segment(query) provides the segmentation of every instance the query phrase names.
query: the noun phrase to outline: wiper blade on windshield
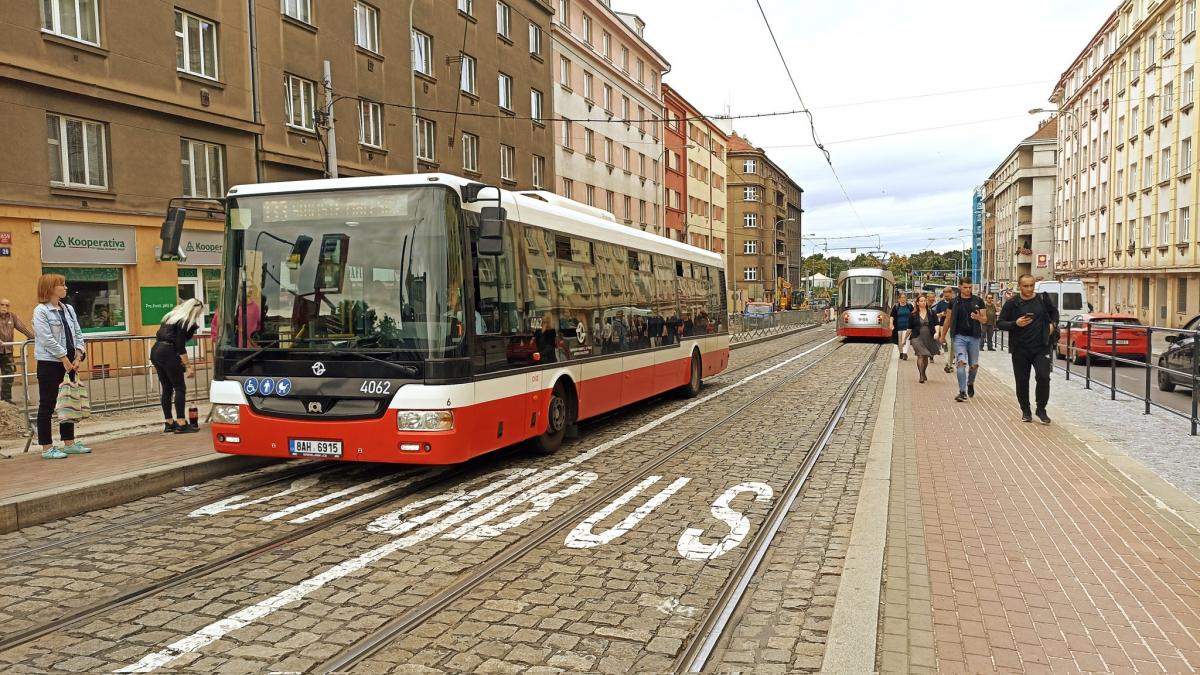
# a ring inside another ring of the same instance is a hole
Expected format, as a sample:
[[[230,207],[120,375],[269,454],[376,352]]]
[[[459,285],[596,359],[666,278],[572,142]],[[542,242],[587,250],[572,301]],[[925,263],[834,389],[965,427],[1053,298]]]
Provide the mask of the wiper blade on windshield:
[[[271,346],[263,346],[239,360],[232,366],[231,370],[234,372],[238,372],[251,362],[255,360],[264,353],[270,349],[274,348],[273,345],[277,345],[279,341],[273,341]]]
[[[365,353],[352,351],[336,350],[322,350],[319,352],[321,356],[340,357],[351,356],[358,357],[380,363],[401,371],[410,377],[418,377],[421,371],[414,365],[397,363],[376,357]]]

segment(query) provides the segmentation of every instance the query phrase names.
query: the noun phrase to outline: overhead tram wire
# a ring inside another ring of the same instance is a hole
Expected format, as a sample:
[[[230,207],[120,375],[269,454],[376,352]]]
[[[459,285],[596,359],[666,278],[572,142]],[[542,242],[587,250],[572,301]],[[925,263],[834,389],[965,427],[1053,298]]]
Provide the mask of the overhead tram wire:
[[[831,154],[825,146],[819,140],[815,126],[815,122],[812,112],[804,102],[786,59],[776,38],[772,27],[760,0],[755,1],[790,82],[800,104],[808,118],[811,136],[814,144],[822,153],[832,173],[860,228],[866,228],[857,209],[837,171],[832,162]]]

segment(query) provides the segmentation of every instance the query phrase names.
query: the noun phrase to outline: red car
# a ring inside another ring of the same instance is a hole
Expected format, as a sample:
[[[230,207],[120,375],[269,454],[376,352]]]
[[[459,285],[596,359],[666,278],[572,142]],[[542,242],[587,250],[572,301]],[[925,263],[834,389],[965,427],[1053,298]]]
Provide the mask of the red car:
[[[1057,357],[1062,358],[1072,357],[1076,364],[1084,364],[1090,356],[1098,358],[1106,358],[1114,353],[1114,341],[1116,357],[1145,361],[1147,345],[1147,334],[1136,317],[1129,315],[1092,312],[1080,315],[1068,333],[1064,324],[1057,350]],[[1088,337],[1088,329],[1089,323],[1091,330],[1090,344]],[[1113,329],[1116,325],[1115,335]]]

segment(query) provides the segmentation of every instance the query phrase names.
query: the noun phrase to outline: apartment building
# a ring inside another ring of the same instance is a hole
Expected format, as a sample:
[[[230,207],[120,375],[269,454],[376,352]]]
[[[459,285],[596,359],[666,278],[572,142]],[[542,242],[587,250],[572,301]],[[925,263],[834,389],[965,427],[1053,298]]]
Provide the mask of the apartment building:
[[[777,299],[776,286],[778,278],[786,278],[798,289],[800,276],[803,190],[760,149],[735,132],[729,136],[727,155],[728,247],[726,263],[731,295],[731,308],[744,307],[745,302],[757,300],[773,301]]]
[[[1020,142],[990,175],[983,185],[984,225],[984,275],[987,280],[1001,283],[1004,288],[1015,289],[1017,280],[1022,274],[1031,274],[1038,280],[1053,279],[1050,261],[1053,254],[1054,209],[1056,197],[1058,125],[1059,116],[1040,124],[1036,132]]]
[[[687,161],[689,145],[686,119],[690,116],[690,106],[684,98],[664,82],[662,89],[664,104],[664,153],[663,174],[664,196],[663,204],[665,236],[677,241],[684,241],[688,220],[686,209],[688,202],[688,188]]]
[[[1110,290],[1112,309],[1136,312],[1143,322],[1178,327],[1200,311],[1200,239],[1191,219],[1197,208],[1193,143],[1200,130],[1200,119],[1194,109],[1197,53],[1195,0],[1166,0],[1151,3],[1140,0],[1122,4],[1111,29],[1114,100],[1110,116],[1115,121],[1111,150],[1116,171],[1111,207],[1113,216],[1109,260],[1100,277]]]
[[[171,4],[110,0],[46,0],[10,4],[0,16],[0,111],[11,156],[26,158],[0,167],[0,271],[9,281],[4,290],[22,316],[31,314],[37,275],[47,271],[64,272],[86,332],[100,334],[152,333],[164,308],[184,297],[196,297],[214,306],[219,292],[223,215],[211,203],[192,201],[184,239],[186,264],[157,261],[158,231],[169,198],[184,196],[197,200],[219,197],[233,184],[323,177],[330,135],[325,125],[324,61],[330,62],[338,174],[343,176],[420,171],[447,171],[518,189],[552,187],[554,156],[550,122],[551,65],[550,20],[555,9],[545,0],[416,0],[413,16],[388,4],[349,0],[259,0],[249,3],[220,0],[184,0]]]
[[[615,12],[606,0],[558,0],[551,30],[552,58],[556,84],[553,88],[556,193],[611,212],[618,222],[663,236],[682,231],[666,229],[661,208],[664,199],[663,178],[660,167],[665,151],[663,140],[661,77],[670,64],[644,40],[644,23],[635,15]]]
[[[1055,204],[1053,266],[1055,275],[1061,278],[1077,278],[1083,281],[1088,299],[1095,307],[1106,307],[1108,284],[1102,283],[1100,273],[1108,264],[1108,227],[1113,217],[1109,209],[1109,189],[1112,152],[1111,121],[1114,109],[1113,92],[1113,55],[1116,48],[1116,13],[1113,13],[1061,77],[1050,98],[1063,117],[1058,124],[1058,193]]]

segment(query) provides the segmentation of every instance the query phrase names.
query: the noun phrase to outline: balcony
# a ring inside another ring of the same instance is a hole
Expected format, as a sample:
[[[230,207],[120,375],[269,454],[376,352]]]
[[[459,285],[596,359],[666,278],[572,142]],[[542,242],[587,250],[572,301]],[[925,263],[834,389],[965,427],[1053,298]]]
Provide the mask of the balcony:
[[[1027,207],[1033,207],[1034,203],[1034,198],[1031,194],[1026,196],[1020,196],[1017,198],[1016,205],[1018,208]]]

